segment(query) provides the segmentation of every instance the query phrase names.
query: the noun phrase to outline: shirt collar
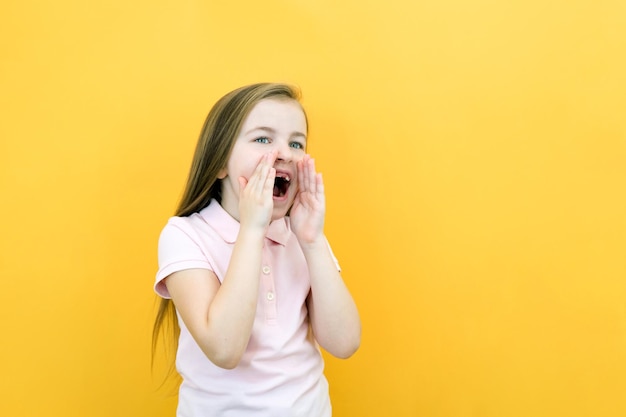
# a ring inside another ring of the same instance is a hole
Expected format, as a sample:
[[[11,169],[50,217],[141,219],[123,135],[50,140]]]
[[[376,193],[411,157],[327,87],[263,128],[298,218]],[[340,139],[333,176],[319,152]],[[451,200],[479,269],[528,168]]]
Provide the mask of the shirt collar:
[[[209,226],[215,230],[226,243],[235,243],[240,227],[240,223],[236,220],[227,212],[223,208],[214,198],[208,206],[201,210],[199,214]],[[291,232],[287,216],[271,222],[266,233],[266,238],[285,246],[289,238]]]

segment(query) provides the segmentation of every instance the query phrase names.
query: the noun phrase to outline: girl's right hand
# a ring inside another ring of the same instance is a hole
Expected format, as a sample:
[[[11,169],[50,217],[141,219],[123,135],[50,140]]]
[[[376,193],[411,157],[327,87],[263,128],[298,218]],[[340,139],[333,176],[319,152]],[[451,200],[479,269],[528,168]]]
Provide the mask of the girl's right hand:
[[[263,156],[256,167],[251,177],[247,180],[243,177],[239,177],[239,211],[241,227],[256,227],[266,229],[271,220],[273,209],[273,191],[276,172],[273,166],[278,154],[274,151]]]

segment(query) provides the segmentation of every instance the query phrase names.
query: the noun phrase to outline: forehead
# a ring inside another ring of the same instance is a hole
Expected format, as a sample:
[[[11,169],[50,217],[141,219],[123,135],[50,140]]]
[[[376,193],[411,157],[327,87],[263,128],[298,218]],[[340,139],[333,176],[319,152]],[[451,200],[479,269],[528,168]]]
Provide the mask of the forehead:
[[[259,127],[269,127],[273,129],[290,133],[295,132],[306,133],[307,129],[306,119],[302,107],[297,101],[290,99],[265,99],[258,102],[252,109],[244,121],[242,127],[244,133]]]

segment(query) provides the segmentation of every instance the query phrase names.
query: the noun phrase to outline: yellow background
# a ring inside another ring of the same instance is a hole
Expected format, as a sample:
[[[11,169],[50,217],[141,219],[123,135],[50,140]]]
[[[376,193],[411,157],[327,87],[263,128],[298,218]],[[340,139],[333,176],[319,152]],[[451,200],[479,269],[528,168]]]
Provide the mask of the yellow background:
[[[203,118],[218,97],[237,86],[258,81],[287,81],[300,85],[311,124],[311,150],[324,174],[328,195],[327,232],[363,317],[362,349],[348,362],[327,358],[327,369],[336,416],[514,417],[543,416],[625,416],[626,412],[626,5],[622,0],[406,1],[321,0],[217,1],[12,1],[0,5],[0,179],[1,183],[0,416],[19,416],[174,416],[176,398],[157,388],[163,373],[150,374],[150,331],[156,301],[151,289],[156,266],[156,237],[179,199]]]

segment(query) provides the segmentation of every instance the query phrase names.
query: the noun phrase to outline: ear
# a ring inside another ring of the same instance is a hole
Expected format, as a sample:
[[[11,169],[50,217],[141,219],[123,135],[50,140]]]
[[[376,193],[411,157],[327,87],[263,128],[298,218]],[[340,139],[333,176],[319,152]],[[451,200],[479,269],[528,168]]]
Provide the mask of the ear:
[[[227,172],[226,168],[223,168],[218,172],[217,179],[221,180],[225,178],[227,176]]]

